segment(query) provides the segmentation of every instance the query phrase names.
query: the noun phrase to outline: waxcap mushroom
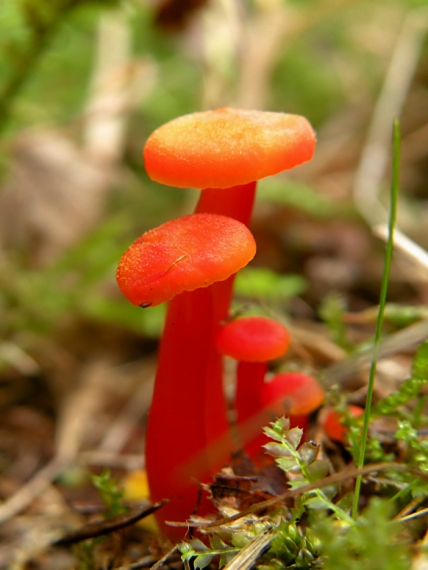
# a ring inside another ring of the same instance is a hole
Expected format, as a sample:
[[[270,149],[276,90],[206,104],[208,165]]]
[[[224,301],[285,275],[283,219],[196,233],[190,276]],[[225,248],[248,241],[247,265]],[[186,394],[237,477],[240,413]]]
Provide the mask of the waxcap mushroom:
[[[307,119],[299,115],[262,111],[222,108],[217,110],[194,113],[177,118],[165,124],[152,133],[146,143],[144,150],[144,159],[147,172],[150,178],[162,184],[185,188],[190,187],[199,189],[212,188],[229,188],[234,186],[247,184],[292,168],[311,159],[313,155],[316,141],[314,132]]]
[[[207,287],[215,282],[225,280],[247,264],[255,256],[256,246],[252,234],[244,224],[226,216],[216,214],[200,213],[177,218],[145,233],[134,242],[123,255],[119,263],[116,275],[118,284],[123,294],[134,304],[142,307],[155,306],[171,299],[176,295],[185,291],[192,291],[201,287]]]
[[[264,385],[262,395],[262,400],[264,407],[274,409],[278,416],[284,415],[284,405],[286,409],[286,415],[297,416],[306,415],[312,412],[316,409],[323,403],[325,396],[324,390],[314,377],[300,372],[289,371],[280,373],[274,376]]]
[[[218,350],[223,354],[231,357],[238,361],[253,362],[266,362],[280,357],[287,351],[290,341],[290,335],[286,328],[279,322],[267,317],[259,316],[247,316],[231,321],[223,326],[219,331],[216,338],[216,345]]]
[[[343,443],[345,442],[349,429],[344,423],[345,418],[347,413],[350,417],[356,418],[364,414],[364,409],[359,406],[351,404],[346,406],[345,413],[332,409],[328,410],[325,415],[322,422],[321,422],[325,432],[331,440]]]

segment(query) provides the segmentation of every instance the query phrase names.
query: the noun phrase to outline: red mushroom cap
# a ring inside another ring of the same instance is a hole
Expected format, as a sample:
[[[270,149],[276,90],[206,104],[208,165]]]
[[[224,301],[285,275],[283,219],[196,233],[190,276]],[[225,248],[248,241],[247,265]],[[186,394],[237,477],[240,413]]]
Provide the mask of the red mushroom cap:
[[[324,390],[316,380],[311,376],[297,372],[285,372],[276,375],[268,382],[264,386],[262,396],[264,406],[274,410],[279,417],[284,414],[293,416],[306,415],[310,413],[320,406],[324,400]]]
[[[245,225],[231,218],[216,214],[200,213],[177,218],[145,233],[134,242],[123,255],[119,263],[116,276],[118,284],[122,292],[133,304],[144,307],[157,305],[171,299],[177,294],[208,286],[215,282],[224,280],[244,266],[254,257],[256,250],[255,242],[251,233]]]
[[[308,121],[300,115],[226,108],[216,110],[196,113],[180,117],[169,122],[154,131],[147,141],[144,150],[144,159],[147,172],[150,178],[160,183],[177,187],[208,188],[227,188],[256,181],[294,167],[311,159],[313,155],[316,141],[314,132]]]
[[[252,362],[266,362],[280,357],[287,351],[290,341],[289,331],[280,323],[270,318],[259,316],[251,316],[237,319],[228,323],[221,328],[216,339],[216,344],[219,351],[223,354],[231,357],[239,361]]]
[[[323,422],[323,426],[326,433],[330,438],[331,440],[341,442],[341,443],[345,442],[348,429],[343,423],[344,416],[339,412],[332,409],[327,414]],[[347,410],[351,416],[358,417],[364,413],[364,409],[358,406],[352,404],[347,406]]]

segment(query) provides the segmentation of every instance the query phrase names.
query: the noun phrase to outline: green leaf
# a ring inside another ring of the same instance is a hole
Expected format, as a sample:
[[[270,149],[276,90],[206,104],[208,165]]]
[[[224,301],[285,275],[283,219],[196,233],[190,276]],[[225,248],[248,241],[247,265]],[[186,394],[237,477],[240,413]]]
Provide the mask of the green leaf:
[[[220,551],[221,550],[228,549],[229,547],[218,535],[215,534],[209,538],[211,548],[214,550]]]
[[[205,554],[197,556],[193,562],[194,568],[197,570],[202,570],[208,566],[214,557],[216,555],[212,554]]]
[[[263,430],[265,435],[270,438],[276,441],[281,442],[283,438],[282,434],[279,433],[273,429],[268,427],[264,427]]]
[[[294,457],[286,458],[284,457],[280,457],[282,458],[277,458],[276,461],[277,465],[285,472],[287,472],[295,469],[296,467],[296,460]]]
[[[276,458],[285,457],[289,457],[291,453],[289,449],[288,449],[282,444],[281,443],[269,442],[263,446],[267,453],[272,456]]]
[[[195,538],[196,539],[192,539],[190,543],[191,547],[196,551],[198,551],[209,552],[209,548],[199,539]]]
[[[285,433],[285,437],[286,441],[290,443],[293,448],[293,449],[297,449],[302,439],[303,435],[303,429],[296,427],[289,430]]]

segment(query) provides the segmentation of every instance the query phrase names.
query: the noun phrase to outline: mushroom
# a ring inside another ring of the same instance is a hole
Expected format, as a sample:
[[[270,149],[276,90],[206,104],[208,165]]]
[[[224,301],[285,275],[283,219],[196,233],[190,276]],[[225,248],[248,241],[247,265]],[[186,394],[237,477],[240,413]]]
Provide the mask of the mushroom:
[[[315,134],[309,122],[302,116],[290,114],[228,108],[222,108],[217,110],[195,113],[176,118],[157,129],[148,139],[144,148],[144,160],[147,172],[151,179],[163,184],[184,188],[190,187],[203,190],[197,208],[198,212],[212,212],[231,216],[248,225],[253,205],[256,181],[302,164],[312,158],[315,146]]]
[[[324,390],[314,377],[300,372],[289,371],[276,374],[266,382],[261,393],[261,404],[264,411],[269,414],[271,418],[285,416],[289,418],[291,427],[298,427],[304,430],[307,428],[309,414],[316,410],[323,403],[325,396]],[[267,440],[264,435],[259,441],[262,446]]]
[[[274,376],[265,384],[262,394],[262,399],[263,407],[273,415],[277,417],[284,415],[290,419],[290,426],[306,429],[308,422],[308,416],[319,407],[324,402],[325,394],[323,389],[316,379],[309,375],[299,372],[289,371],[280,373]]]
[[[202,190],[196,211],[227,215],[249,225],[254,201],[257,180],[273,175],[301,164],[312,158],[316,141],[314,132],[307,119],[298,115],[262,111],[222,108],[217,110],[194,113],[177,118],[165,124],[152,133],[146,142],[143,153],[146,170],[150,178],[160,183],[183,188],[191,187]],[[221,357],[213,345],[213,336],[204,339],[208,347],[206,392],[207,428],[211,434],[209,439],[215,441],[227,432],[228,428],[223,390]],[[234,279],[233,275],[229,280],[213,284],[213,333],[215,333],[221,321],[227,320]],[[198,310],[208,314],[209,310],[201,304]],[[223,396],[223,406],[214,406],[212,402],[219,402]],[[190,343],[188,359],[194,358]]]
[[[325,395],[323,389],[316,379],[309,375],[299,372],[293,372],[289,371],[280,373],[272,377],[270,381],[265,384],[263,391],[262,398],[263,406],[268,409],[278,417],[284,415],[288,417],[307,416],[315,410],[323,403]]]
[[[258,416],[263,407],[261,399],[269,361],[275,360],[285,354],[289,346],[290,336],[286,328],[280,323],[272,319],[261,316],[248,316],[231,321],[220,328],[216,338],[216,347],[222,355],[231,357],[238,361],[237,372],[236,399],[237,424],[244,447],[250,456],[254,456],[254,452],[259,451],[258,438],[254,435],[260,433],[266,418]]]
[[[332,409],[327,412],[322,423],[325,432],[330,439],[337,442],[342,443],[346,442],[348,427],[343,423],[347,415],[356,418],[360,416],[364,413],[364,409],[359,406],[348,404],[344,413]]]
[[[234,219],[215,214],[200,213],[178,218],[144,234],[131,245],[120,260],[117,272],[118,285],[133,304],[145,307],[156,305],[175,296],[170,303],[161,344],[153,397],[149,415],[146,442],[146,465],[151,497],[154,502],[172,496],[171,502],[159,512],[157,519],[164,531],[172,538],[182,538],[183,529],[165,526],[165,520],[186,520],[198,505],[198,480],[205,480],[213,465],[209,456],[210,436],[207,429],[206,406],[206,370],[208,355],[208,345],[204,340],[212,337],[213,317],[213,304],[210,284],[227,278],[249,262],[255,254],[255,242],[248,228]],[[185,465],[205,449],[199,472],[183,475]],[[213,401],[213,406],[222,406],[222,394],[219,401]]]
[[[298,427],[306,429],[308,421],[308,415],[317,409],[324,401],[324,391],[316,379],[309,375],[299,372],[289,372],[278,373],[265,382],[259,395],[260,417],[262,417],[265,424],[275,418],[284,416],[289,418],[291,427]],[[263,433],[251,442],[251,448],[252,458],[257,461],[263,461],[264,457],[261,453],[261,447],[268,442],[268,438]]]

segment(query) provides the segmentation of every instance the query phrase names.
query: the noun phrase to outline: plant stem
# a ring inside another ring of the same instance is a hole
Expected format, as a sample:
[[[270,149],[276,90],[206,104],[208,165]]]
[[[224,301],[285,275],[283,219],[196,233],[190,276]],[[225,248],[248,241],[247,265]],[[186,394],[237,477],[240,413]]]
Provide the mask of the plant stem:
[[[383,274],[382,279],[378,314],[376,326],[373,354],[370,369],[364,417],[363,429],[361,443],[358,465],[360,469],[364,466],[372,401],[377,363],[379,354],[382,331],[383,318],[386,302],[389,279],[393,250],[393,238],[396,219],[397,202],[399,189],[399,170],[400,148],[400,133],[399,122],[395,119],[393,129],[393,166],[390,196],[390,205],[388,229],[388,237],[386,248]],[[353,519],[356,520],[358,512],[359,497],[361,492],[362,476],[358,475],[356,482],[352,512]]]

